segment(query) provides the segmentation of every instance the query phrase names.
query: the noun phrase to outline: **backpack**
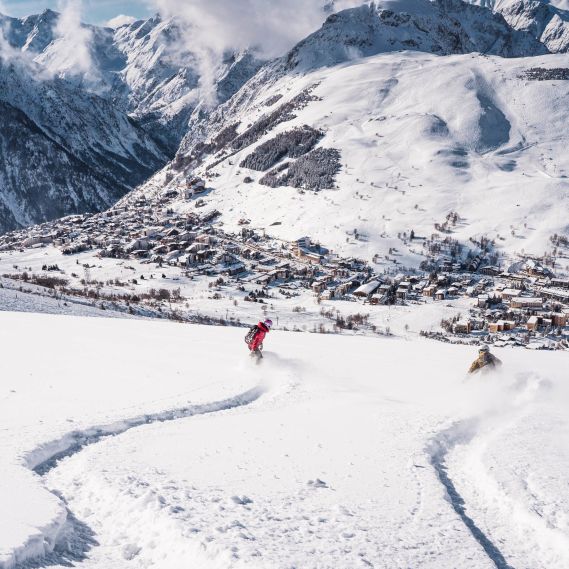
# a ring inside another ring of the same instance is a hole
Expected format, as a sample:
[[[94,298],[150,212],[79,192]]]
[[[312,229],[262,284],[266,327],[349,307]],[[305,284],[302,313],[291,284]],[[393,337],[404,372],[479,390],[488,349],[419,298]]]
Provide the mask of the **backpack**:
[[[245,337],[245,341],[249,346],[253,340],[259,330],[258,326],[254,324],[249,330]]]

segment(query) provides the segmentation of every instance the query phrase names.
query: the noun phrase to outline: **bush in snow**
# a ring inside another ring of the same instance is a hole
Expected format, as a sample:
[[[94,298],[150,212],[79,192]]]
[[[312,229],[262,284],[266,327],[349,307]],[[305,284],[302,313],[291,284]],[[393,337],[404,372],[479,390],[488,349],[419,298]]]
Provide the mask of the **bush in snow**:
[[[323,133],[308,126],[304,126],[279,134],[275,137],[257,147],[253,153],[249,155],[241,162],[240,166],[246,168],[258,171],[266,171],[280,161],[285,157],[297,158],[307,153],[314,148],[317,143],[322,137]]]
[[[334,187],[335,177],[340,169],[340,152],[335,149],[331,149],[317,148],[292,163],[289,162],[270,172],[261,178],[260,183],[272,187],[289,186],[314,190],[328,189]],[[279,176],[281,171],[284,172]]]

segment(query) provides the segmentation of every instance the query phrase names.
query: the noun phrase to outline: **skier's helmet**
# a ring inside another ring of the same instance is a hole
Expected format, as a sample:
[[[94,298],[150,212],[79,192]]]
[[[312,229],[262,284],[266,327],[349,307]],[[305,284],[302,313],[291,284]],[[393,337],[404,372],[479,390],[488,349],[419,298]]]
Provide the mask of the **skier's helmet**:
[[[480,353],[488,353],[489,351],[489,347],[486,345],[484,345],[480,347],[479,350]]]
[[[264,322],[265,326],[270,329],[272,327],[273,323],[271,319],[266,319]]]

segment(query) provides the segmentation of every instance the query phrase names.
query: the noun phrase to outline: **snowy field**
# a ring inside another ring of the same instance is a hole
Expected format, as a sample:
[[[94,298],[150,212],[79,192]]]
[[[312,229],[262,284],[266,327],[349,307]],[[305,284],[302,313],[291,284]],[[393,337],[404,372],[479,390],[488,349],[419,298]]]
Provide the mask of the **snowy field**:
[[[3,458],[0,468],[0,567],[171,568],[438,568],[558,569],[569,566],[569,450],[567,354],[508,350],[496,351],[505,364],[501,373],[467,379],[464,373],[474,356],[473,349],[413,339],[373,338],[273,332],[267,337],[265,359],[258,366],[248,358],[240,329],[182,325],[173,323],[2,312],[0,316],[3,373],[0,388],[0,448]]]

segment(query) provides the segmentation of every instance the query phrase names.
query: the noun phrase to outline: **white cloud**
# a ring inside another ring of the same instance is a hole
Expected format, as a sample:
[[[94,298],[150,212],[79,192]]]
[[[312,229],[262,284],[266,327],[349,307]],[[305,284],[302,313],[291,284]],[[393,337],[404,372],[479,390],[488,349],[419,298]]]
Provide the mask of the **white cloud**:
[[[325,6],[332,4],[327,0],[154,0],[157,9],[165,16],[177,16],[183,19],[191,29],[189,36],[195,44],[199,43],[219,53],[226,49],[243,49],[254,46],[258,47],[266,57],[275,57],[282,54],[300,40],[318,28],[322,23],[326,15]],[[363,0],[340,0],[333,3],[335,10],[363,3]]]
[[[136,21],[136,17],[121,14],[116,16],[105,23],[105,26],[115,29],[120,27],[124,25],[130,24]]]
[[[214,103],[213,88],[216,66],[226,50],[242,50],[253,47],[264,57],[268,59],[282,55],[299,41],[320,27],[330,10],[336,11],[344,8],[362,4],[363,0],[152,0],[159,13],[164,17],[178,17],[185,25],[185,43],[184,48],[197,56],[200,66],[201,84],[205,98],[209,92],[210,103]]]
[[[57,45],[53,46],[58,52],[49,64],[53,71],[65,74],[89,74],[94,70],[90,49],[92,38],[92,32],[89,28],[81,26],[82,6],[81,0],[59,0],[58,5],[60,13],[55,29],[55,33],[57,37]]]

